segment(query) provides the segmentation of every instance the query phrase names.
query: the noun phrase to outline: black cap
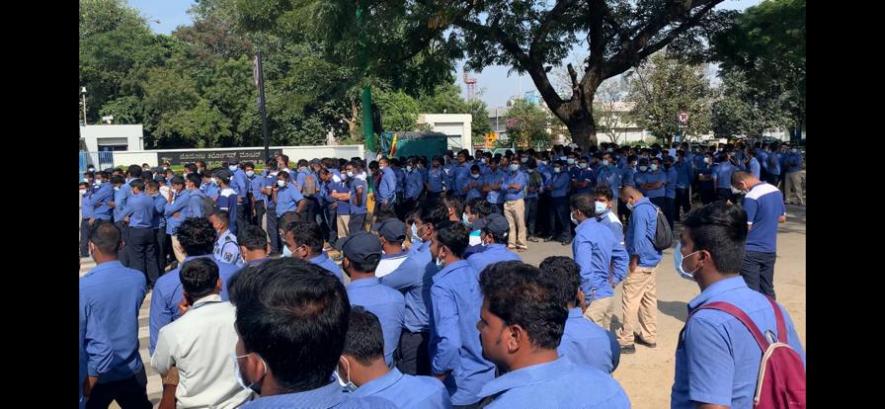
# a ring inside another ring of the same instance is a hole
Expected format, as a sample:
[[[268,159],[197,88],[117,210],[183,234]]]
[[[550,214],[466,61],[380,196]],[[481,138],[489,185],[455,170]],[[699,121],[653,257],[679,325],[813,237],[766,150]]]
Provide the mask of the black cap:
[[[395,218],[392,218],[382,221],[378,230],[381,237],[390,242],[404,241],[405,237],[405,224],[401,221]]]
[[[365,263],[370,256],[374,254],[380,257],[382,252],[380,241],[377,236],[367,232],[360,232],[347,236],[345,239],[337,241],[336,248],[344,253],[342,254],[353,262],[361,263]]]
[[[486,217],[486,221],[484,229],[490,232],[497,238],[501,238],[506,237],[509,231],[509,224],[504,216],[496,213],[493,213]]]

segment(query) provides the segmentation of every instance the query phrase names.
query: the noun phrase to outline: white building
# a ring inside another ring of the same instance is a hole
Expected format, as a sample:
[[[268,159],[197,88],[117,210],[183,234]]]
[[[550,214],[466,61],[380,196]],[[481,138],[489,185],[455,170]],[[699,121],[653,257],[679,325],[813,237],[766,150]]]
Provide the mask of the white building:
[[[80,140],[85,144],[86,150],[90,152],[107,151],[142,151],[144,148],[143,126],[139,124],[135,125],[94,125],[80,126]]]
[[[419,115],[417,123],[420,125],[424,124],[428,125],[433,132],[438,132],[447,135],[447,147],[455,152],[462,149],[467,149],[472,155],[474,151],[472,144],[472,118],[471,114],[436,114],[424,113]]]

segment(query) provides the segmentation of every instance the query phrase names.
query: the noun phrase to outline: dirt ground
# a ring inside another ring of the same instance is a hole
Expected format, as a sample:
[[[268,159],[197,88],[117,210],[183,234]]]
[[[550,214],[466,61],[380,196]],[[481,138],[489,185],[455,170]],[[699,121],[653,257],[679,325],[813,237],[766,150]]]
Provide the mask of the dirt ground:
[[[682,328],[687,314],[687,303],[701,291],[694,282],[680,278],[673,267],[672,249],[665,252],[657,273],[658,321],[657,348],[651,349],[638,344],[636,354],[621,356],[620,364],[614,375],[628,395],[634,409],[659,409],[669,407],[671,389],[674,377],[675,355],[678,334]],[[805,215],[804,208],[789,206],[787,222],[780,227],[778,238],[778,255],[775,267],[775,289],[779,302],[785,306],[792,318],[803,345],[806,345],[805,331],[806,283],[806,260]],[[571,247],[553,243],[531,243],[530,250],[522,254],[524,261],[536,265],[547,256],[556,255],[571,256]],[[615,298],[615,328],[619,327],[621,314],[620,301],[621,293],[619,285]],[[677,223],[676,232],[680,229]]]

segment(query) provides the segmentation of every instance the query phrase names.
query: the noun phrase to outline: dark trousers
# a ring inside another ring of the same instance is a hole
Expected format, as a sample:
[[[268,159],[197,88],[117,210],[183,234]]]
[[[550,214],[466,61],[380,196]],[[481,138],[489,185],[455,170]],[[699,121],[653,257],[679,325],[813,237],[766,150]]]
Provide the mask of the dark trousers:
[[[688,188],[676,188],[676,196],[674,204],[674,212],[675,220],[681,220],[681,213],[688,214],[691,209],[691,198],[690,193]]]
[[[711,182],[709,183],[701,183],[700,188],[700,192],[702,204],[706,205],[715,201],[716,197],[716,192]]]
[[[746,251],[743,260],[740,273],[744,279],[748,287],[772,298],[776,298],[773,286],[773,281],[774,267],[776,259],[776,253],[766,253]]]
[[[717,200],[729,200],[733,202],[734,202],[733,197],[734,196],[730,188],[717,188],[716,191],[716,195]]]
[[[159,228],[153,230],[156,237],[157,245],[157,258],[158,272],[161,276],[165,271],[165,267],[167,264],[167,255],[170,253],[167,250],[167,246],[171,246],[171,241],[165,233],[165,228]]]
[[[553,197],[552,202],[555,215],[555,220],[553,231],[553,237],[559,241],[565,242],[570,240],[570,226],[571,224],[569,214],[569,207],[568,202],[569,198],[567,196],[563,197]]]
[[[665,208],[666,210],[666,197],[654,197],[656,198],[651,198],[649,199],[655,206],[659,207],[662,211],[666,213]]]
[[[89,257],[88,244],[90,227],[88,218],[81,219],[80,230],[80,234],[79,253],[80,257]]]
[[[618,215],[621,221],[623,226],[627,226],[630,216],[632,212],[626,205],[625,201],[618,200]]]
[[[254,210],[255,216],[254,216],[252,224],[256,225],[260,227],[261,223],[263,217],[266,212],[266,207],[264,201],[256,201],[254,204]]]
[[[767,176],[766,182],[776,187],[778,186],[778,183],[780,179],[780,174],[776,174],[768,173]]]
[[[535,237],[535,230],[537,218],[538,203],[539,199],[537,197],[533,198],[525,198],[525,222],[526,226],[527,236],[531,237]]]
[[[153,406],[147,397],[146,390],[146,376],[143,368],[141,373],[133,376],[129,378],[117,381],[96,384],[92,391],[90,396],[85,405],[86,409],[107,409],[112,401],[116,401],[122,409],[151,409]]]
[[[126,248],[129,244],[128,230],[128,225],[122,221],[115,221],[114,223],[120,231],[123,244],[121,248],[119,260],[125,267],[131,267],[128,252]]]
[[[300,214],[299,221],[307,221],[316,223],[316,215],[318,206],[315,198],[311,197],[307,198],[307,197],[303,199],[305,203],[304,208]]]
[[[399,220],[405,220],[406,212],[404,195],[400,192],[397,192],[395,195],[396,198],[394,206],[394,211],[397,216]]]
[[[402,204],[402,210],[403,214],[407,216],[409,214],[416,209],[416,208],[418,204],[418,200],[414,198],[410,199],[406,198]],[[404,217],[403,219],[400,220],[404,220]]]
[[[248,201],[244,196],[242,203],[238,203],[236,207],[236,225],[239,228],[243,228],[248,225],[247,222],[247,217],[251,217],[251,208],[249,205]]]
[[[157,243],[155,233],[153,229],[149,227],[145,228],[134,228],[130,227],[128,232],[130,243],[126,248],[129,255],[130,264],[131,268],[138,270],[144,273],[146,277],[148,285],[152,285],[159,276],[158,266],[155,260],[157,260]]]
[[[364,226],[366,218],[366,213],[360,214],[355,214],[351,213],[349,219],[348,225],[348,229],[351,235],[357,232],[361,231],[365,231]]]
[[[403,373],[411,375],[423,375],[428,376],[432,375],[431,370],[428,344],[429,336],[429,332],[423,332],[413,333],[403,328],[400,338],[399,345],[394,354],[397,368]]]
[[[281,253],[282,250],[280,236],[279,237],[278,219],[276,215],[275,207],[268,207],[266,212],[267,222],[267,233],[269,237],[272,250],[273,253]]]
[[[331,208],[327,205],[322,208],[321,218],[323,223],[321,227],[325,234],[324,238],[330,245],[334,245],[337,240],[337,208]]]
[[[664,197],[664,206],[662,209],[672,231],[674,226],[675,216],[675,198]]]
[[[503,213],[502,204],[490,203],[490,207],[493,213],[500,214],[498,215],[503,215]]]
[[[427,199],[431,201],[435,201],[440,198],[442,197],[443,192],[429,192],[428,190],[427,195]]]

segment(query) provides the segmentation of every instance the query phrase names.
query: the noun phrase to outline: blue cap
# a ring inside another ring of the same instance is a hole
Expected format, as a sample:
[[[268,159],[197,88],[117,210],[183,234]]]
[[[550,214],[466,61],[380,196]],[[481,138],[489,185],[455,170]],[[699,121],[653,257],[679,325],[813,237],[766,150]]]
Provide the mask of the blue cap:
[[[347,236],[344,240],[339,240],[335,247],[342,252],[344,256],[353,262],[362,263],[366,263],[368,258],[373,255],[377,255],[376,260],[380,258],[382,251],[380,242],[377,236],[367,232],[360,232]]]
[[[380,225],[378,229],[379,235],[389,242],[403,241],[405,238],[405,230],[406,228],[404,223],[398,219],[394,218],[389,218],[380,223]]]
[[[504,216],[496,213],[492,213],[486,217],[486,221],[484,229],[490,232],[497,238],[502,238],[506,237],[509,231],[509,224]]]

